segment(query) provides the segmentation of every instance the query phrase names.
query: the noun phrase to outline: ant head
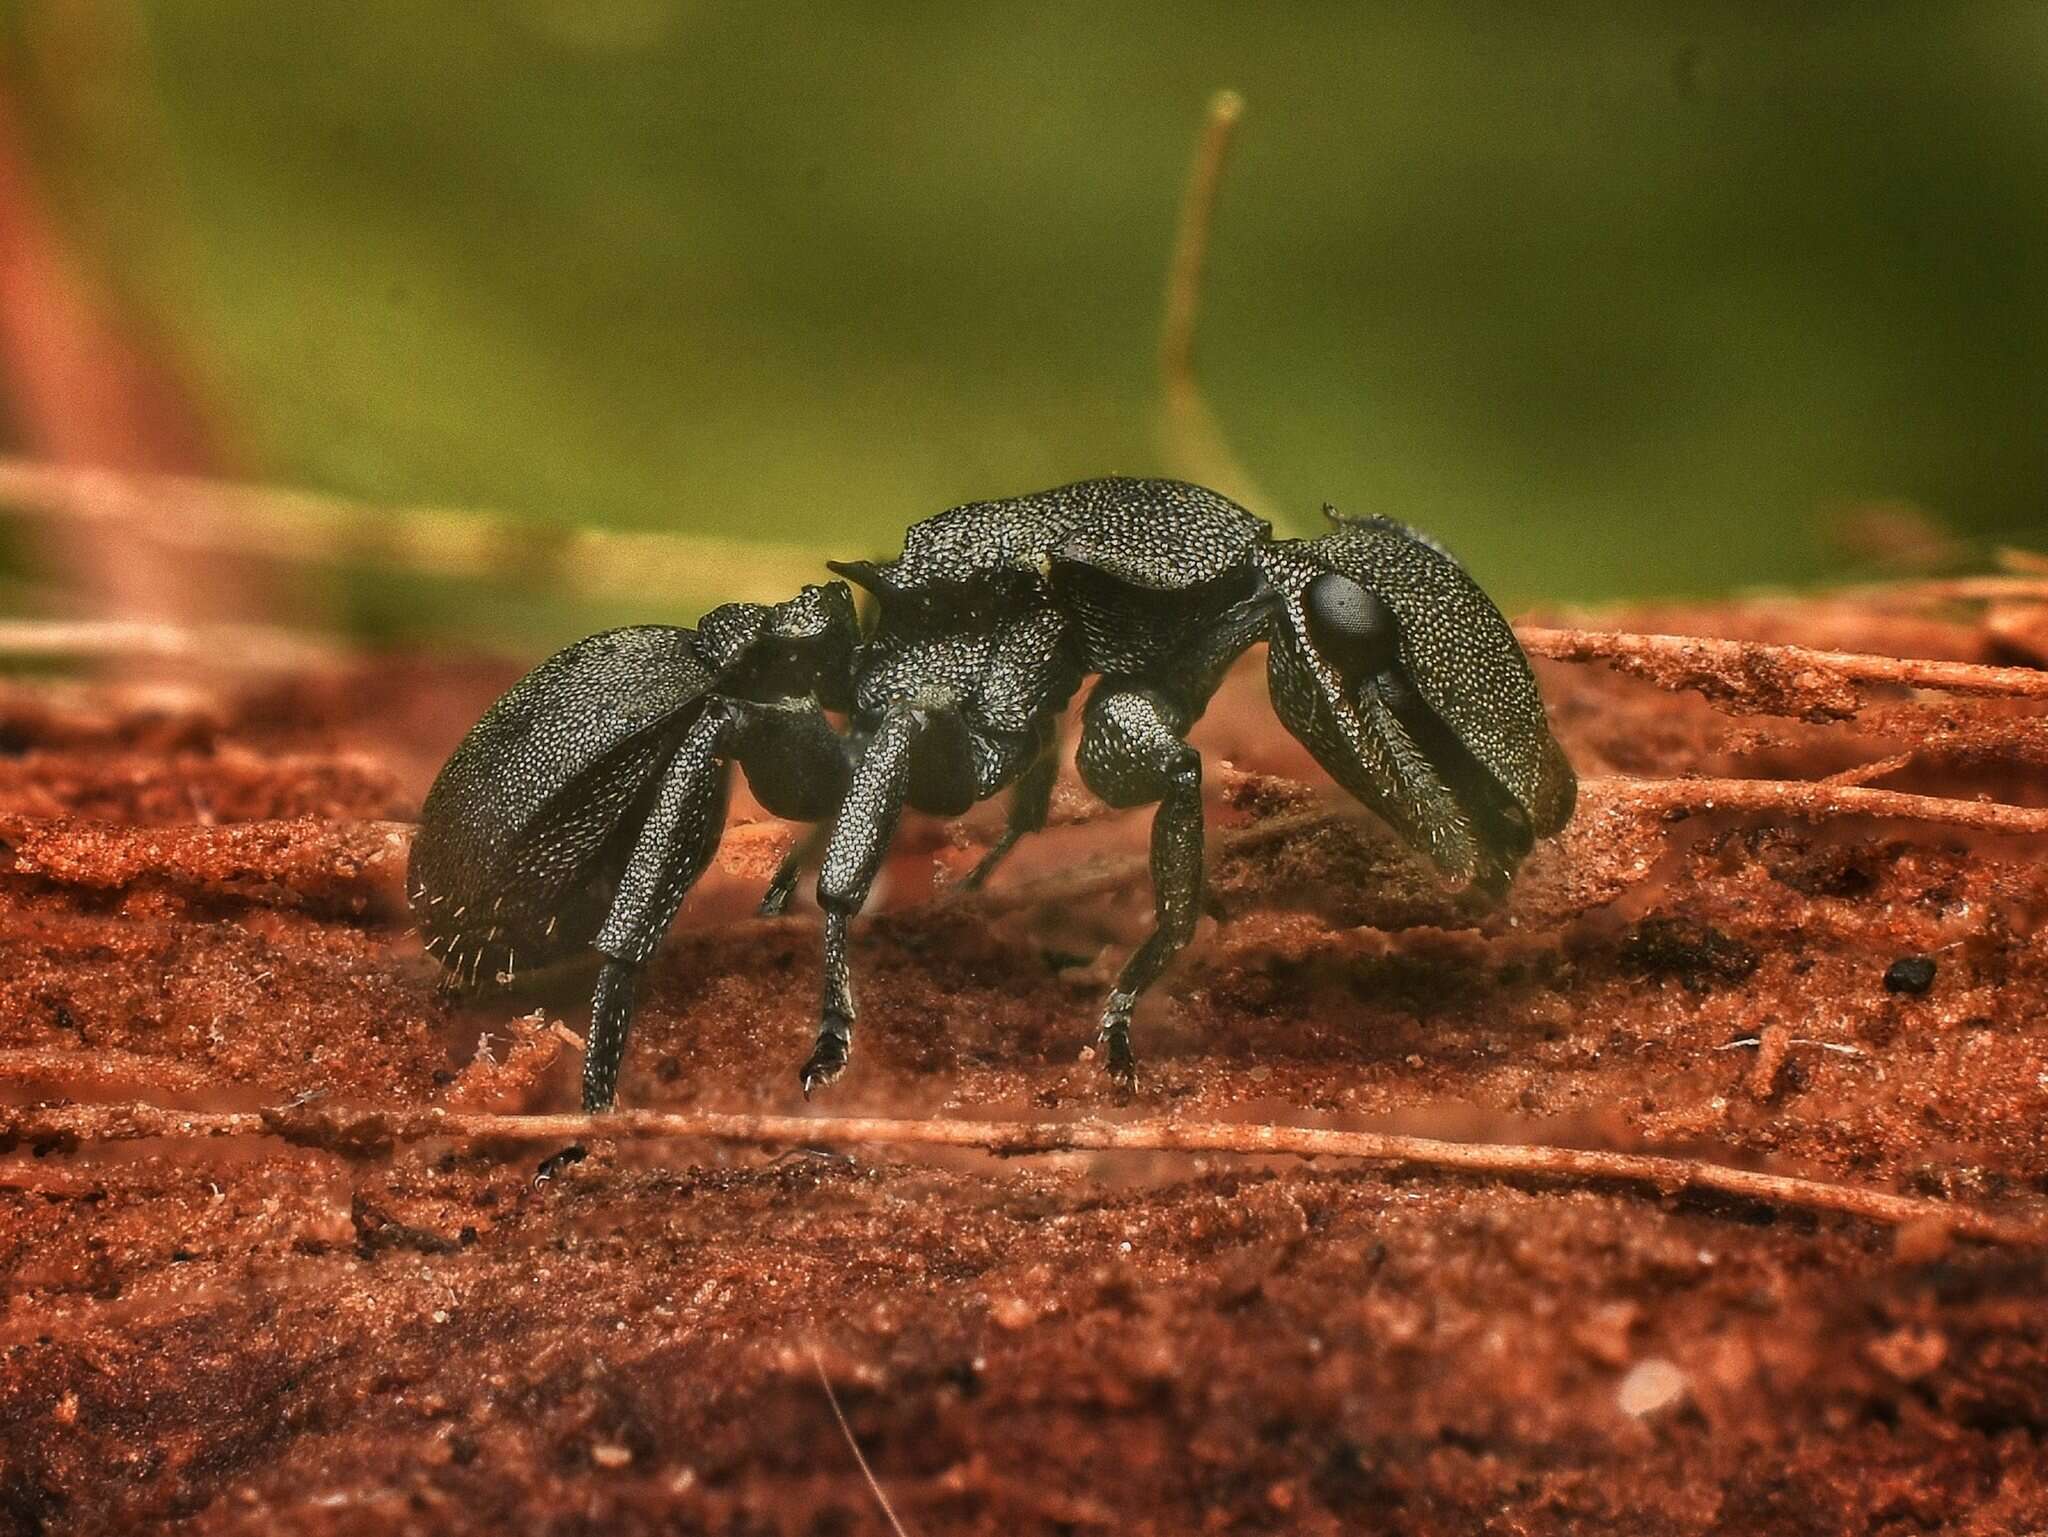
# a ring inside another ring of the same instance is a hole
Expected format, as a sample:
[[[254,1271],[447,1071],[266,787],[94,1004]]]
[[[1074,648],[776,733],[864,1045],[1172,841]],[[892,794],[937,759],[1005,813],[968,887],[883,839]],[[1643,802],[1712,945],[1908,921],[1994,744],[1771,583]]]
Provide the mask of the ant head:
[[[1451,874],[1498,892],[1538,837],[1555,832],[1568,820],[1575,797],[1576,779],[1548,727],[1532,673],[1506,621],[1480,588],[1442,548],[1396,523],[1342,520],[1332,513],[1336,531],[1319,539],[1274,545],[1268,575],[1281,594],[1281,613],[1269,646],[1269,685],[1276,713],[1333,777]]]

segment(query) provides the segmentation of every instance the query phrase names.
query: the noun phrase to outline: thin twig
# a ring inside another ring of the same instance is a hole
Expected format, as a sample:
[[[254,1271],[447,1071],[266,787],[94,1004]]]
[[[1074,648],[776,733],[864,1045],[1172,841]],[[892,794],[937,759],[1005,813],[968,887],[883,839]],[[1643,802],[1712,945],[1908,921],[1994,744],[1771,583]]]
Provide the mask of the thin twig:
[[[2048,834],[2048,808],[1944,798],[1864,786],[1823,782],[1732,779],[1636,779],[1616,775],[1610,782],[1640,808],[1685,815],[1719,812],[1772,812],[1815,821],[1848,816],[1868,816],[1966,828],[1987,832],[2020,835]]]
[[[1914,763],[1918,753],[1908,751],[1854,766],[1823,777],[1818,783],[1841,786],[1864,786],[1902,771]]]
[[[816,1346],[811,1345],[810,1355],[819,1380],[843,1436],[870,1490],[896,1537],[909,1537],[852,1432]]]
[[[1162,394],[1160,426],[1161,450],[1167,465],[1177,473],[1219,489],[1255,511],[1266,512],[1272,505],[1232,449],[1201,389],[1193,364],[1193,350],[1217,194],[1233,133],[1245,106],[1241,94],[1223,89],[1211,97],[1185,186],[1166,280],[1158,362]]]
[[[1830,682],[1897,685],[1971,696],[2048,699],[2048,670],[1821,650],[1803,647],[1691,636],[1519,626],[1515,633],[1527,651],[1556,661],[1617,663],[1674,687],[1743,683],[1753,686],[1759,669],[1770,669],[1773,683],[1817,690]]]
[[[362,1155],[381,1154],[397,1144],[437,1138],[516,1143],[580,1143],[594,1138],[716,1141],[765,1146],[873,1144],[966,1147],[1012,1157],[1068,1151],[1158,1151],[1338,1158],[1502,1177],[1540,1176],[1650,1186],[1665,1194],[1705,1189],[1776,1206],[1835,1212],[1886,1225],[1938,1223],[1956,1235],[2011,1245],[2048,1245],[2048,1222],[1876,1189],[1736,1168],[1688,1158],[1530,1144],[1467,1143],[1403,1135],[1264,1124],[1145,1121],[1024,1122],[762,1115],[636,1110],[599,1115],[456,1113],[436,1107],[366,1110],[314,1105],[249,1112],[202,1112],[123,1104],[0,1108],[0,1147],[99,1143],[156,1138],[281,1137],[290,1142]]]
[[[145,659],[203,663],[214,667],[269,671],[295,671],[315,662],[332,662],[339,654],[332,645],[313,635],[265,626],[241,625],[186,626],[159,622],[107,620],[88,621],[18,619],[0,621],[0,660],[60,658]]]
[[[408,569],[432,575],[519,585],[607,601],[631,594],[674,598],[678,573],[688,573],[688,591],[717,600],[779,601],[821,573],[815,552],[754,539],[535,524],[491,513],[441,507],[375,508],[334,497],[186,476],[152,475],[58,465],[0,456],[0,506],[28,515],[172,548],[298,564],[324,562]]]

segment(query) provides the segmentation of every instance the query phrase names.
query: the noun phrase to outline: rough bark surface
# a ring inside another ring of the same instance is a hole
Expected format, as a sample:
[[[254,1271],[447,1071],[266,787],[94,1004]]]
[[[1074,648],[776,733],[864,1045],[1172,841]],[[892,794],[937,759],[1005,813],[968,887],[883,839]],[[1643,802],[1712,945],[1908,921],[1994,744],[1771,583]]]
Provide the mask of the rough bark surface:
[[[818,1378],[814,1354],[907,1529],[932,1532],[2023,1532],[2048,1526],[2048,1250],[1832,1213],[1612,1182],[1174,1152],[1074,1151],[1001,1159],[965,1149],[872,1146],[845,1156],[671,1140],[593,1141],[579,1163],[523,1142],[19,1138],[0,1161],[0,1532],[885,1532]],[[857,944],[863,1010],[855,1066],[816,1114],[1249,1122],[1678,1154],[1968,1205],[2024,1227],[2048,1215],[2048,719],[2032,679],[1889,672],[1768,648],[1623,646],[1551,631],[1537,646],[1556,726],[1589,784],[1577,822],[1534,860],[1505,912],[1476,912],[1327,791],[1269,714],[1256,666],[1235,676],[1196,738],[1210,755],[1213,918],[1137,1029],[1147,1076],[1120,1104],[1086,1049],[1103,988],[1146,913],[1143,821],[1107,816],[1063,780],[1054,821],[978,899],[947,892],[1000,820],[910,828]],[[260,681],[0,688],[0,1106],[138,1103],[211,1113],[308,1103],[525,1113],[572,1106],[586,976],[483,1002],[444,999],[397,902],[408,820],[437,762],[508,677],[505,669],[390,658]],[[758,818],[737,829],[653,968],[622,1081],[634,1106],[802,1113],[794,1072],[815,1023],[816,916],[745,917],[790,834]],[[1987,594],[1927,592],[1632,613],[1607,627],[2031,669],[2045,611],[2025,580]]]

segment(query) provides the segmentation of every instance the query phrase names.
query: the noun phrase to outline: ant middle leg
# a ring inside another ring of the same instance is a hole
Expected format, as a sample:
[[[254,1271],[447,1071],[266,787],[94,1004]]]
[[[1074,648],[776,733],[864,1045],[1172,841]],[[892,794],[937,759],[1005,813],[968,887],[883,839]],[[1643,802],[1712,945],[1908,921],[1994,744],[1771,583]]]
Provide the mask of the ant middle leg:
[[[814,864],[822,850],[829,833],[829,824],[820,822],[801,835],[777,868],[757,907],[757,915],[763,917],[778,917],[784,915],[805,870]]]
[[[849,922],[867,900],[906,802],[934,815],[959,815],[1015,777],[1044,752],[1044,733],[978,733],[969,727],[951,690],[933,689],[888,705],[860,752],[825,850],[816,891],[825,915],[820,1025],[813,1049],[799,1073],[805,1092],[834,1081],[847,1065],[855,1016],[849,949]]]
[[[824,951],[819,1026],[813,1047],[798,1074],[805,1095],[836,1080],[848,1063],[856,1008],[853,996],[848,941],[849,920],[864,905],[882,865],[908,795],[916,750],[933,723],[934,712],[908,700],[891,703],[855,762],[843,803],[826,842],[816,892],[824,914]]]
[[[1151,867],[1155,906],[1155,929],[1127,960],[1104,1006],[1099,1033],[1108,1073],[1125,1089],[1135,1085],[1136,1067],[1129,1022],[1137,1000],[1193,935],[1199,915],[1204,881],[1200,755],[1181,738],[1187,720],[1166,697],[1152,690],[1103,682],[1085,706],[1078,762],[1084,782],[1107,803],[1124,808],[1157,802],[1151,837]]]
[[[1057,780],[1059,761],[1056,733],[1050,727],[1045,733],[1043,749],[1011,789],[1005,829],[998,840],[984,855],[960,884],[964,890],[978,890],[1025,836],[1043,830],[1048,819],[1051,796]]]

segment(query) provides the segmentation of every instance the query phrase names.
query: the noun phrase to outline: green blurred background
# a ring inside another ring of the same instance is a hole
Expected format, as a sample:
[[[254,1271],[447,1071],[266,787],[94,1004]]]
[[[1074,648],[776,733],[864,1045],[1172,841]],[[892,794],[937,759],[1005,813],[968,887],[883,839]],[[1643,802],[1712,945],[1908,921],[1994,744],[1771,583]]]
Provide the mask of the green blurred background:
[[[1156,472],[1154,355],[1163,271],[1191,147],[1210,91],[1234,85],[1249,104],[1219,208],[1200,348],[1206,389],[1245,464],[1298,532],[1324,499],[1421,523],[1457,549],[1506,602],[1601,598],[1843,574],[1859,558],[1828,535],[1841,509],[1877,499],[1915,504],[1972,541],[2033,538],[2048,477],[2041,361],[2048,303],[2048,6],[1800,3],[1545,7],[1239,3],[811,6],[681,0],[497,0],[0,5],[0,73],[40,188],[89,266],[150,329],[238,476],[388,504],[451,504],[551,522],[714,532],[856,554],[893,549],[905,523],[952,503],[1107,472]],[[356,622],[400,631],[494,611],[444,585],[351,599]],[[675,572],[679,604],[714,599]]]

